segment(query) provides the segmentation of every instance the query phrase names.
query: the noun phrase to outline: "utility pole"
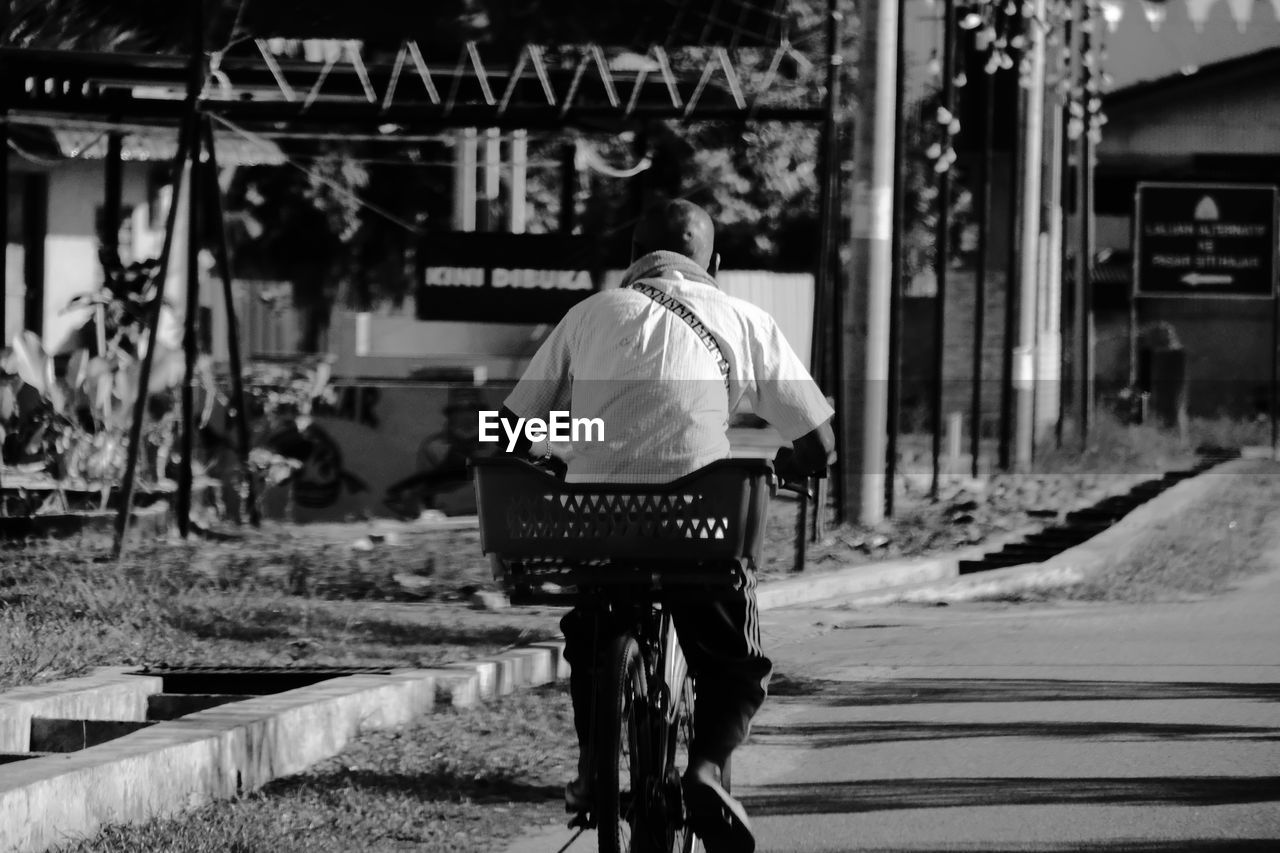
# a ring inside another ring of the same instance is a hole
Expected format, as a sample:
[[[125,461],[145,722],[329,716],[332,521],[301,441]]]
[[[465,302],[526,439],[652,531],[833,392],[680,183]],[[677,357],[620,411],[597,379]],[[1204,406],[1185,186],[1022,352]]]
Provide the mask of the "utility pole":
[[[1081,4],[1081,38],[1078,59],[1081,65],[1081,102],[1083,106],[1083,124],[1078,144],[1077,213],[1079,220],[1077,263],[1077,283],[1080,302],[1078,335],[1080,356],[1078,377],[1079,415],[1081,447],[1087,449],[1092,417],[1093,397],[1093,292],[1091,280],[1094,239],[1093,230],[1094,225],[1092,192],[1093,178],[1092,112],[1089,107],[1090,100],[1096,96],[1099,75],[1093,59],[1092,8],[1088,0]]]
[[[1014,354],[1015,426],[1015,466],[1019,471],[1028,472],[1032,462],[1036,424],[1034,385],[1038,373],[1035,347],[1036,321],[1040,289],[1040,249],[1042,172],[1045,90],[1045,33],[1041,22],[1045,20],[1046,0],[1034,0],[1035,15],[1027,24],[1027,30],[1029,71],[1022,96],[1025,103],[1023,145],[1020,154],[1022,181],[1020,246],[1021,266],[1017,348]]]
[[[839,365],[841,441],[840,477],[841,505],[847,515],[856,509],[858,521],[865,524],[880,522],[884,514],[885,433],[889,371],[888,331],[892,264],[893,189],[896,117],[899,107],[896,89],[898,6],[897,0],[867,0],[861,7],[857,78],[860,82],[863,108],[854,133],[853,210],[851,252],[847,289],[840,306],[843,365]]]
[[[976,249],[974,337],[972,355],[971,422],[970,436],[971,476],[976,479],[980,472],[982,409],[984,370],[984,350],[986,334],[986,307],[988,276],[989,233],[992,216],[992,203],[990,187],[993,171],[995,72],[983,73],[983,121],[981,133],[981,146],[976,183],[977,192],[976,207],[979,219],[978,240]]]
[[[938,200],[934,266],[936,286],[934,325],[934,354],[931,417],[931,455],[932,463],[930,493],[931,500],[938,501],[941,476],[942,439],[945,398],[945,368],[947,357],[945,342],[948,278],[950,264],[951,190],[951,161],[947,160],[938,176]],[[946,158],[952,153],[953,135],[950,125],[954,121],[955,101],[954,91],[956,27],[955,0],[944,0],[941,108],[946,113],[945,124],[939,131],[942,143],[940,157]]]
[[[8,346],[9,342],[7,309],[9,283],[7,257],[8,231],[8,201],[11,190],[9,174],[9,142],[8,109],[7,103],[0,103],[0,241],[0,245],[4,250],[4,258],[0,259],[0,347]],[[8,45],[12,0],[0,0],[0,44]]]
[[[903,164],[905,159],[906,111],[902,104],[905,87],[905,0],[897,0],[899,25],[895,45],[895,89],[899,103],[895,118],[893,196],[892,200],[893,216],[891,247],[889,358],[889,379],[887,395],[887,432],[885,492],[885,514],[891,518],[895,510],[898,451],[898,441],[901,425],[902,346],[903,328],[903,258],[902,245],[905,228],[905,194],[906,172]]]

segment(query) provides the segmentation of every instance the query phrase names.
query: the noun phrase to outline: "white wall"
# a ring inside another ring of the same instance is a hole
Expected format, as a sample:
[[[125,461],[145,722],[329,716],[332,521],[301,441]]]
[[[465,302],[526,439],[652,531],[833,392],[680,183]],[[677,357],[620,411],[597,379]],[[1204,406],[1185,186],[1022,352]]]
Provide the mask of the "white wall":
[[[95,291],[102,283],[101,267],[98,258],[98,240],[95,227],[96,212],[103,204],[105,165],[103,161],[71,160],[49,170],[48,227],[45,245],[44,312],[44,327],[41,333],[47,349],[57,349],[70,332],[85,322],[88,316],[87,310],[66,311],[68,303],[75,295]],[[127,208],[145,207],[147,186],[145,165],[127,162],[123,169],[122,188],[123,203]],[[146,240],[135,229],[135,238]]]
[[[338,356],[334,371],[337,376],[403,378],[420,369],[455,367],[469,370],[480,369],[490,380],[517,379],[552,327],[545,325],[526,325],[419,321],[410,316],[336,311],[331,326],[331,350]],[[717,279],[723,291],[765,309],[776,319],[783,333],[805,367],[809,366],[814,293],[813,276],[806,273],[791,274],[756,271],[722,271]],[[616,284],[621,272],[606,275],[605,289]]]

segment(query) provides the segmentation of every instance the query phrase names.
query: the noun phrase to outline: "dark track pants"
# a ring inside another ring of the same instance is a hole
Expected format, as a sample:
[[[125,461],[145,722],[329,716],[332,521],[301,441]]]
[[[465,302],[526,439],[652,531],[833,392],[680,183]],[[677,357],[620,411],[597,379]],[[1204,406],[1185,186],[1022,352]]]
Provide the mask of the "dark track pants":
[[[724,593],[713,601],[668,604],[683,652],[697,681],[695,709],[693,757],[709,759],[721,767],[735,748],[747,738],[751,721],[763,702],[773,667],[761,647],[754,574],[749,572],[746,589]],[[575,607],[559,623],[566,641],[565,656],[571,667],[570,686],[579,743],[584,749],[589,735],[595,669],[590,661],[594,627],[592,612]],[[624,629],[601,618],[596,647],[602,652],[609,647],[609,641]]]

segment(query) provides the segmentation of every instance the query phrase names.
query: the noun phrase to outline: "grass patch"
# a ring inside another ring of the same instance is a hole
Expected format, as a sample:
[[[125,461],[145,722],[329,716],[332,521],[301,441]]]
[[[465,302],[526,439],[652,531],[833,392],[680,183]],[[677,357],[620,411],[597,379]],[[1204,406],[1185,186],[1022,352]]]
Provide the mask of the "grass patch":
[[[511,646],[554,636],[555,621],[550,613],[523,611],[481,612],[468,609],[465,599],[485,581],[463,570],[442,568],[430,576],[432,601],[383,611],[387,603],[408,597],[393,577],[409,565],[423,566],[424,550],[411,544],[362,555],[330,543],[303,543],[287,537],[272,541],[149,543],[133,549],[122,564],[96,562],[94,556],[106,552],[106,542],[87,535],[78,541],[47,541],[3,548],[0,560],[0,689],[81,674],[98,665],[189,664],[427,666],[493,653]]]
[[[564,687],[547,687],[518,693],[492,705],[466,711],[442,710],[404,731],[366,734],[340,756],[321,763],[307,772],[270,783],[265,788],[232,801],[216,803],[179,818],[105,829],[95,838],[58,849],[62,853],[193,853],[326,851],[487,851],[531,827],[563,821],[563,787],[577,759],[570,704]]]

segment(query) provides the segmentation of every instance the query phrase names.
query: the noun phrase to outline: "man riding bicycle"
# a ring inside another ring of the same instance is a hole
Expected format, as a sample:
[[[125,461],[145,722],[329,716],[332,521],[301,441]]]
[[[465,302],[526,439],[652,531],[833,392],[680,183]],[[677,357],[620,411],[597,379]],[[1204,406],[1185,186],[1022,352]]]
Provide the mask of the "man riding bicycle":
[[[632,261],[619,288],[598,293],[572,307],[542,345],[500,412],[512,436],[519,418],[547,418],[550,412],[569,410],[574,418],[599,418],[604,424],[603,441],[575,443],[565,480],[594,483],[668,483],[731,454],[727,433],[730,415],[746,404],[794,445],[780,452],[774,463],[784,480],[824,474],[833,460],[832,409],[771,318],[763,309],[719,291],[715,278],[719,263],[711,219],[701,207],[685,201],[670,201],[650,208],[634,231]],[[698,685],[689,765],[683,781],[692,826],[710,853],[750,853],[755,844],[744,808],[722,788],[722,767],[748,734],[750,723],[764,699],[773,666],[761,648],[754,576],[749,576],[745,588],[725,592],[714,600],[669,604],[677,635]],[[578,776],[566,786],[566,806],[572,811],[588,811],[593,801],[592,776],[587,760],[592,686],[593,614],[574,609],[561,620],[580,752]],[[527,453],[530,441],[521,438],[512,451]]]

